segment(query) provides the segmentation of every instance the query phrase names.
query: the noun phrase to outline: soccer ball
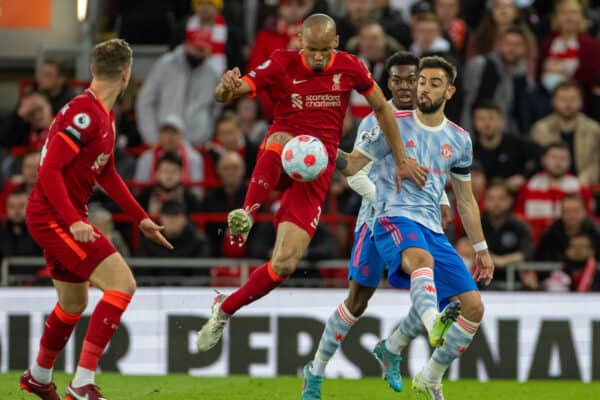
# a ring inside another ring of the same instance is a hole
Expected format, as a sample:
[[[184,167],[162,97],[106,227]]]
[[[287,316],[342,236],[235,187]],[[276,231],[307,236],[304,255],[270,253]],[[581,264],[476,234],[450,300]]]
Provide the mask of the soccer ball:
[[[284,147],[282,154],[282,163],[284,171],[294,180],[302,182],[308,182],[318,178],[328,165],[328,157],[326,149],[322,142],[315,137],[308,135],[301,135],[295,137],[288,141]]]

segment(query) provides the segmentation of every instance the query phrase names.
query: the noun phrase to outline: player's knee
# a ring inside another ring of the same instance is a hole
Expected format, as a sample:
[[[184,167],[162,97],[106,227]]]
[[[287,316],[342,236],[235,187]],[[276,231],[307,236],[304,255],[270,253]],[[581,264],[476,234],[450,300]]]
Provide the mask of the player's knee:
[[[434,264],[434,260],[432,256],[428,251],[422,249],[414,248],[405,250],[402,254],[402,267],[405,272],[411,273],[417,269],[426,267],[433,268]]]
[[[60,302],[60,305],[61,309],[67,313],[72,314],[81,314],[86,309],[88,302],[87,304],[87,299],[82,299],[78,301],[75,301],[72,300],[67,303],[68,302]]]
[[[276,143],[283,145],[285,145],[292,137],[289,133],[285,132],[275,132],[268,137],[266,144],[267,146],[271,144]]]
[[[461,313],[463,317],[470,321],[476,322],[480,322],[483,318],[484,312],[484,305],[481,299],[479,297],[478,299],[466,302],[461,302]]]
[[[122,291],[127,294],[131,296],[133,296],[133,295],[137,289],[137,283],[135,279],[136,278],[130,277],[132,278],[128,279],[123,288]]]

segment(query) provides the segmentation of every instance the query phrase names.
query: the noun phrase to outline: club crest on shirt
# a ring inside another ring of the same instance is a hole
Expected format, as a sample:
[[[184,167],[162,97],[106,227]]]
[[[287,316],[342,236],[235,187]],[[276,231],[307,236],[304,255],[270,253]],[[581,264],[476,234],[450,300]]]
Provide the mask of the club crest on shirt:
[[[452,158],[453,153],[453,149],[451,145],[447,144],[443,144],[441,148],[441,154],[444,159],[448,160],[451,158]]]
[[[105,165],[108,161],[110,157],[110,154],[106,153],[100,153],[94,162],[91,168],[92,170],[97,171]]]
[[[73,124],[77,127],[81,129],[85,129],[90,126],[91,120],[91,119],[89,115],[85,113],[79,113],[74,116],[73,120]]]
[[[341,89],[341,85],[342,73],[336,73],[338,74],[334,74],[332,78],[333,81],[332,86],[332,91],[340,91]]]

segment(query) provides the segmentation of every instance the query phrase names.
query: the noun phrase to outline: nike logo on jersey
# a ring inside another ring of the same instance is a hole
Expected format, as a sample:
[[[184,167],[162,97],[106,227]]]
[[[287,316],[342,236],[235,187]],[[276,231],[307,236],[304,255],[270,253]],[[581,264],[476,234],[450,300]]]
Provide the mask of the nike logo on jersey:
[[[406,143],[406,147],[409,148],[416,148],[416,144],[415,143],[412,139],[410,140]]]
[[[293,85],[300,84],[308,81],[306,80],[299,80],[293,79],[292,83],[295,84]]]

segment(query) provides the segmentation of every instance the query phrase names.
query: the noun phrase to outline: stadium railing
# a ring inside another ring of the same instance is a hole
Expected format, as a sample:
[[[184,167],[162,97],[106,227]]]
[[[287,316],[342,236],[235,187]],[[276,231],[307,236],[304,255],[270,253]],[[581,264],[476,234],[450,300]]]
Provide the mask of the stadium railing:
[[[258,259],[214,258],[157,258],[131,257],[126,260],[137,276],[137,270],[158,270],[167,271],[171,269],[204,270],[208,271],[212,268],[225,266],[239,268],[240,272],[237,284],[243,284],[248,278],[251,268],[261,265],[265,260]],[[0,264],[0,286],[6,287],[10,285],[12,281],[10,275],[12,268],[41,268],[46,266],[45,259],[41,257],[5,257]],[[552,271],[560,268],[561,264],[557,262],[526,262],[506,267],[506,290],[511,291],[517,288],[517,272],[523,270]],[[302,261],[298,267],[299,271],[312,269],[323,270],[342,269],[347,267],[349,260],[343,259],[334,259],[314,262]],[[183,276],[180,281],[190,284],[209,283],[210,279],[204,275],[205,279],[191,280]],[[324,278],[317,278],[320,282]]]

